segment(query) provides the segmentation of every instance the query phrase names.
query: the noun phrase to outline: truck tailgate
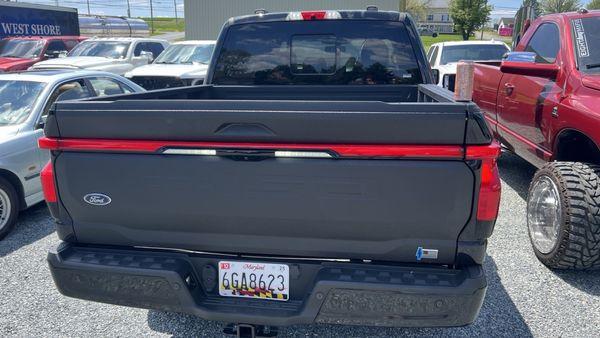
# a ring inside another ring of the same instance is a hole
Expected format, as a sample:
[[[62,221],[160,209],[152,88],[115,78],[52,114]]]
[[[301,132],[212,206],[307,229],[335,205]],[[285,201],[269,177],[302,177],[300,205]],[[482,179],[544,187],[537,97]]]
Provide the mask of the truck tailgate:
[[[426,112],[427,105],[372,102],[368,111],[359,103],[338,104],[339,111],[323,110],[325,102],[305,102],[297,110],[277,111],[273,106],[286,107],[286,102],[262,102],[260,112],[256,102],[205,102],[212,109],[172,109],[157,103],[152,110],[136,109],[135,102],[112,102],[60,103],[49,117],[46,129],[49,142],[55,142],[53,161],[61,207],[72,223],[74,235],[80,243],[154,247],[238,254],[415,262],[418,248],[437,250],[437,255],[426,257],[425,262],[447,264],[454,262],[458,237],[473,215],[474,193],[478,178],[464,158],[467,113],[462,104],[438,104],[445,112]],[[98,202],[89,199],[95,194],[108,197]],[[143,107],[154,106],[146,100]]]

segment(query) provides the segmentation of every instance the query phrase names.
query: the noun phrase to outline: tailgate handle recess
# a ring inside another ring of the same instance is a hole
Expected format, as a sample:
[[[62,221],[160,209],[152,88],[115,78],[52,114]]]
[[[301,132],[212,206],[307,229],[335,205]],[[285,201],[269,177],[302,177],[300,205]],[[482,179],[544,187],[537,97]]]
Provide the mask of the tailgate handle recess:
[[[272,137],[276,135],[276,133],[266,126],[262,124],[258,123],[226,123],[219,126],[215,132],[215,134],[222,136],[247,137]]]

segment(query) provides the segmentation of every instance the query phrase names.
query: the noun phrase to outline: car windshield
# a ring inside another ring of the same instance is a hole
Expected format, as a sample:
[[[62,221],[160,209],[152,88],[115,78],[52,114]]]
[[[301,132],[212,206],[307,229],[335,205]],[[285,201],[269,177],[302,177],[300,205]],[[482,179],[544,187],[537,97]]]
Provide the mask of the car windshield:
[[[10,39],[9,39],[0,41],[0,57],[30,58],[35,58],[39,56],[43,48],[44,44],[43,40]]]
[[[578,67],[581,72],[590,73],[600,73],[600,48],[598,44],[600,43],[600,16],[593,17],[581,18],[572,20],[572,31],[575,54],[578,61]]]
[[[463,60],[481,61],[494,60],[501,60],[504,54],[510,50],[503,44],[474,44],[470,45],[443,46],[440,64],[444,65],[445,64],[457,62]]]
[[[39,82],[11,80],[0,80],[0,126],[13,125],[19,124],[25,121],[28,117],[36,100],[46,84]]]
[[[342,20],[320,20],[312,21],[258,23],[235,25],[229,28],[217,61],[213,78],[214,84],[257,85],[342,85],[411,84],[422,83],[421,73],[409,35],[404,23],[395,21],[354,20],[350,22]]]
[[[71,56],[88,56],[105,57],[109,58],[118,59],[125,58],[131,42],[109,41],[84,41],[77,45],[68,55]]]
[[[214,44],[194,45],[179,44],[169,46],[165,51],[161,53],[154,63],[171,64],[191,64],[193,63],[208,64],[210,60],[214,48]]]

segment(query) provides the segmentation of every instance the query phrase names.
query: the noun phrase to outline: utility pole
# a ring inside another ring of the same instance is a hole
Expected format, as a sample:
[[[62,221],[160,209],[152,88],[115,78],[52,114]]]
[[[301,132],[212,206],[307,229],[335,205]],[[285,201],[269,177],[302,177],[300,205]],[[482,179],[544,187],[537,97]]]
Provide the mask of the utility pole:
[[[399,12],[406,12],[407,2],[407,0],[399,0]]]
[[[154,1],[150,0],[150,8],[151,24],[151,34],[154,34],[154,27],[153,10],[153,2]]]
[[[175,13],[175,17],[176,25],[178,24],[178,20],[177,5],[177,1],[175,0],[173,0]]]
[[[59,0],[55,0],[55,5],[58,6],[59,6]]]
[[[87,11],[88,13],[86,14],[90,15],[91,14],[90,9],[90,4],[89,0],[87,0]]]
[[[128,18],[131,18],[130,1],[131,0],[127,0],[127,14]]]

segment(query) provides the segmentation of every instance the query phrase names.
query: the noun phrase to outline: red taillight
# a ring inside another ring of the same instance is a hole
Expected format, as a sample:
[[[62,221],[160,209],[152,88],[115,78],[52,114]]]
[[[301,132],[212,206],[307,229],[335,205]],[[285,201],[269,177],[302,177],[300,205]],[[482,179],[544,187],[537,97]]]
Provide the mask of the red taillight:
[[[313,20],[336,19],[341,19],[341,14],[336,11],[329,10],[325,11],[313,11],[291,12],[288,14],[286,19],[289,21],[308,20]]]
[[[321,20],[325,18],[326,12],[324,11],[302,11],[301,13],[303,20]]]
[[[41,172],[41,179],[44,195],[46,202],[53,203],[57,202],[57,196],[52,163],[48,162]]]
[[[497,163],[497,159],[500,154],[500,146],[496,142],[488,146],[472,146],[467,148],[466,155],[467,160],[482,160],[481,171],[481,180],[477,208],[477,220],[482,221],[493,221],[497,218],[501,194],[501,183]]]
[[[38,147],[42,149],[55,150],[59,149],[59,141],[56,139],[49,138],[45,137],[41,137],[38,141]]]

